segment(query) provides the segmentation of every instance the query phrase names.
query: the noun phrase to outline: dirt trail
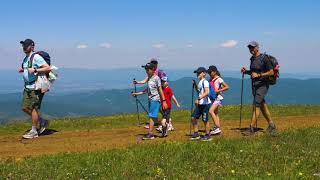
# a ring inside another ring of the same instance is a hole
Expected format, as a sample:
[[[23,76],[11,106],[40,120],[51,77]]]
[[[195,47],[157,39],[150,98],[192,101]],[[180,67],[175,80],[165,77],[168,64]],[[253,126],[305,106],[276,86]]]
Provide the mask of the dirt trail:
[[[153,141],[141,141],[141,136],[147,131],[142,127],[117,128],[113,129],[101,129],[86,131],[88,130],[74,131],[63,131],[30,140],[25,140],[21,138],[21,135],[0,136],[0,158],[17,158],[29,156],[35,156],[47,154],[54,154],[62,152],[84,152],[102,149],[106,149],[126,147],[133,144],[144,143],[152,143],[168,141],[185,141],[189,139],[186,135],[189,131],[189,123],[175,123],[174,125],[176,130],[170,134],[168,138],[157,138]],[[291,117],[285,117],[280,120],[276,121],[277,126],[280,131],[291,128],[300,128],[320,126],[320,113],[319,115],[315,115]],[[220,136],[214,137],[222,139],[227,138],[251,138],[249,137],[243,137],[238,130],[233,130],[239,127],[239,120],[227,120],[222,122],[223,132]],[[266,124],[265,120],[259,120],[259,127],[265,128]],[[249,124],[249,120],[244,120],[243,127]],[[258,136],[264,133],[263,132],[259,132]]]

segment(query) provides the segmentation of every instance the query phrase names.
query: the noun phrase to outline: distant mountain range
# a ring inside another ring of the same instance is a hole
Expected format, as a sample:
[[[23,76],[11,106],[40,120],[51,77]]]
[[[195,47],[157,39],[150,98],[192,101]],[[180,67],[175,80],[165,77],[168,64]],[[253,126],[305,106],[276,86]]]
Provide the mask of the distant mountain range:
[[[137,68],[113,69],[109,70],[97,69],[60,69],[59,72],[60,77],[58,81],[57,80],[54,86],[54,90],[50,93],[62,95],[60,94],[79,92],[86,92],[94,90],[109,89],[122,89],[131,88],[132,86],[131,82],[133,78],[142,79],[145,77],[145,71],[139,65]],[[21,75],[16,72],[18,71],[10,70],[0,70],[0,76],[3,79],[0,84],[0,94],[5,94],[17,92],[20,92],[23,87],[23,83]],[[174,81],[186,77],[194,77],[193,69],[164,69],[171,81]],[[320,73],[299,74],[295,74],[281,73],[281,78],[309,79],[312,78],[320,78]],[[224,77],[237,78],[241,78],[239,71],[222,71],[221,73]]]
[[[42,112],[47,116],[55,117],[68,116],[106,115],[127,112],[135,112],[135,100],[129,93],[134,89],[129,89],[93,90],[81,91],[77,91],[66,93],[48,92],[44,99]],[[278,104],[320,104],[320,79],[315,79],[301,80],[295,79],[283,78],[279,80],[277,85],[271,87],[267,100],[269,103]],[[0,113],[0,122],[17,121],[27,119],[20,110],[21,104],[21,92],[18,93],[14,93],[0,94],[0,102],[1,106]],[[178,80],[169,82],[176,96],[181,103],[183,108],[190,108],[191,102],[191,82],[193,78],[183,78]],[[224,78],[225,81],[230,84],[230,90],[224,93],[224,104],[240,104],[240,90],[241,80],[234,78]],[[248,104],[252,102],[251,93],[251,84],[249,79],[245,79],[244,88],[244,103]],[[138,98],[147,106],[147,96],[142,96]],[[122,72],[119,72],[113,76],[116,76]],[[140,86],[140,91],[144,86]],[[143,73],[140,77],[144,77]]]

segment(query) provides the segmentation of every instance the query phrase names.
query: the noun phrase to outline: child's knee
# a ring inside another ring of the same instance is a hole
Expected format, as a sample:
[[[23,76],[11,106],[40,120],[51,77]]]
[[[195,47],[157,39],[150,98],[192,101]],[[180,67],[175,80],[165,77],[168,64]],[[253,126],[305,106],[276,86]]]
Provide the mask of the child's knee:
[[[196,118],[192,118],[192,123],[193,125],[197,124],[197,119]]]

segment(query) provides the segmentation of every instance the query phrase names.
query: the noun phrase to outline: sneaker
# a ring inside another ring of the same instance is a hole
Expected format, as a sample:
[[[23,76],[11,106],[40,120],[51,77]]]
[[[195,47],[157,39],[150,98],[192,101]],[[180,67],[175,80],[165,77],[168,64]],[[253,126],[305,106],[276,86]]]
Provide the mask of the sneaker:
[[[167,129],[168,125],[163,127],[162,128],[162,137],[167,137],[168,135],[168,130]]]
[[[144,140],[151,140],[155,138],[153,134],[149,133],[142,138]]]
[[[24,139],[30,139],[37,138],[38,137],[38,133],[31,130],[29,132],[24,135],[23,136]]]
[[[168,126],[168,131],[174,131],[174,128],[172,124],[170,123]]]
[[[200,139],[200,137],[199,133],[194,133],[190,139],[191,140],[196,140]]]
[[[162,126],[158,126],[160,127],[156,128],[157,131],[161,133],[162,133]]]
[[[253,134],[255,134],[255,130],[253,126],[250,125],[248,129],[241,133],[245,136],[255,135]]]
[[[211,141],[213,139],[209,136],[211,135],[206,134],[208,135],[203,136],[201,139],[201,141]]]
[[[41,134],[47,129],[49,125],[49,121],[45,119],[41,118],[40,119],[40,125],[39,134]]]
[[[267,132],[272,133],[272,132],[276,131],[276,127],[275,124],[269,124],[266,130]]]
[[[220,128],[216,127],[209,133],[212,135],[218,135],[222,132]]]
[[[150,128],[149,124],[147,124],[143,127],[146,129],[149,129]]]

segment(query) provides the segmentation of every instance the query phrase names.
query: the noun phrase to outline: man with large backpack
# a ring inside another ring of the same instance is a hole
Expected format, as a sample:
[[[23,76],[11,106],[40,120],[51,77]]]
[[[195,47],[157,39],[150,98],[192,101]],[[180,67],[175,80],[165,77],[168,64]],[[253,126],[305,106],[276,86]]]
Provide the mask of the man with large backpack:
[[[19,69],[19,72],[23,74],[24,84],[24,88],[22,106],[22,111],[31,116],[32,122],[32,127],[30,131],[23,135],[23,138],[30,139],[38,137],[37,126],[40,120],[40,129],[39,133],[41,134],[44,130],[48,123],[47,121],[43,119],[39,116],[39,112],[44,94],[41,89],[36,89],[36,82],[39,75],[47,74],[50,70],[50,66],[43,57],[34,51],[35,45],[34,41],[30,39],[25,40],[20,42],[23,48],[23,50],[26,55],[23,60],[22,65]]]
[[[260,53],[259,45],[256,41],[251,41],[248,45],[249,50],[252,55],[250,59],[251,63],[250,64],[250,70],[247,70],[244,66],[241,70],[241,73],[246,74],[251,76],[252,84],[252,92],[254,100],[253,101],[253,110],[251,122],[247,132],[246,130],[243,135],[253,135],[255,132],[255,128],[257,125],[257,119],[261,112],[269,124],[267,130],[269,132],[275,132],[276,128],[275,124],[272,120],[271,115],[265,100],[265,96],[266,96],[270,85],[275,84],[278,76],[279,66],[277,60],[273,57],[269,55]]]

